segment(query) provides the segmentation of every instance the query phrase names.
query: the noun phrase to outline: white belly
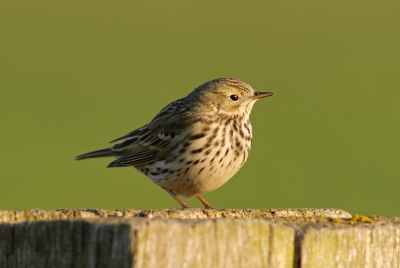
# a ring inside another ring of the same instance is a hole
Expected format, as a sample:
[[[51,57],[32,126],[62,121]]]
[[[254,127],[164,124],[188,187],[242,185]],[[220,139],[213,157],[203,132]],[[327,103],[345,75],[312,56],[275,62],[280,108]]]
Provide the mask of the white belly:
[[[245,131],[241,133],[237,132],[231,133],[232,126],[229,125],[224,128],[215,126],[219,130],[211,135],[207,135],[199,139],[194,140],[188,145],[183,143],[178,145],[174,151],[164,160],[143,166],[137,169],[148,177],[158,185],[173,191],[178,194],[188,197],[199,194],[203,194],[212,191],[216,189],[225,183],[236,174],[246,161],[250,151],[251,141],[251,126],[249,134]],[[182,148],[186,148],[183,153]],[[246,134],[245,138],[242,137]]]

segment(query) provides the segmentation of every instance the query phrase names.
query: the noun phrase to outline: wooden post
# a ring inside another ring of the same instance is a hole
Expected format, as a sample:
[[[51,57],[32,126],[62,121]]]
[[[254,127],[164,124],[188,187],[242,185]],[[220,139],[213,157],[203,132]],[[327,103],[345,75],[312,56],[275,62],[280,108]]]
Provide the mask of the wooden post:
[[[330,209],[210,210],[193,209],[151,210],[146,211],[134,210],[83,210],[63,209],[56,210],[0,211],[0,267],[171,267],[347,267],[400,267],[400,218],[392,218],[353,216],[342,210]]]

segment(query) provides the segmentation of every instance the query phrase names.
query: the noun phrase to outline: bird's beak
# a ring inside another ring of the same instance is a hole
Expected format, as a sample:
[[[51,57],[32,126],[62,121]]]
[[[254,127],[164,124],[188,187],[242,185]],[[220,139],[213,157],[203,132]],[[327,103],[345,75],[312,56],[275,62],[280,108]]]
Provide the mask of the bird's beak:
[[[256,92],[255,91],[254,96],[251,97],[254,99],[258,99],[268,97],[274,95],[274,93],[272,92]]]

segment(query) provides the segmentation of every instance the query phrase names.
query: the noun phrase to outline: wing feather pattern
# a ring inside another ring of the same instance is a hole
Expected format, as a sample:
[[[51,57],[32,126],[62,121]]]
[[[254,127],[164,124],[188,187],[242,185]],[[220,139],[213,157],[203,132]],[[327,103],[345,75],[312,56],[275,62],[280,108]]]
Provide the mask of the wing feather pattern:
[[[190,112],[186,105],[181,99],[170,104],[160,111],[154,119],[148,124],[138,129],[131,132],[124,136],[112,141],[111,143],[122,142],[111,147],[111,150],[114,151],[118,158],[107,167],[141,166],[164,159],[167,153],[171,150],[172,146],[177,145],[182,137],[181,133],[188,129],[188,121],[190,117]]]

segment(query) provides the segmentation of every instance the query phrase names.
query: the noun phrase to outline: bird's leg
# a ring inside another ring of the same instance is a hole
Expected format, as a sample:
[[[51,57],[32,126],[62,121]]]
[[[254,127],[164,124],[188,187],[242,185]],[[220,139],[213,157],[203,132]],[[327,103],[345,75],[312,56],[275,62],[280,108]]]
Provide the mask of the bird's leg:
[[[201,195],[196,195],[197,198],[202,202],[206,209],[216,209],[210,205]]]
[[[180,205],[184,208],[190,208],[190,206],[183,201],[172,191],[163,187],[162,188],[170,194],[176,201],[180,203]]]

